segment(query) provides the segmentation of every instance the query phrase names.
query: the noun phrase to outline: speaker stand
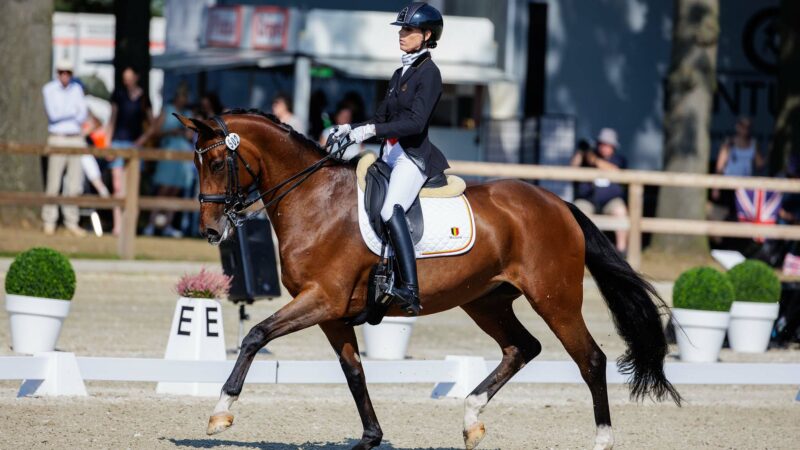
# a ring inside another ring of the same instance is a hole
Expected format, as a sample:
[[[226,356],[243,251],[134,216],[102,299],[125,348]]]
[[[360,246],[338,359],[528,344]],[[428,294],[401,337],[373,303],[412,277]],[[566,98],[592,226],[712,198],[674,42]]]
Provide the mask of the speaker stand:
[[[226,350],[228,354],[237,354],[240,352],[243,339],[245,335],[244,328],[245,330],[245,321],[249,320],[250,318],[249,314],[246,311],[245,305],[249,302],[241,302],[239,305],[239,319],[238,330],[237,347]],[[272,353],[265,347],[258,351],[259,354],[266,354],[271,355]]]

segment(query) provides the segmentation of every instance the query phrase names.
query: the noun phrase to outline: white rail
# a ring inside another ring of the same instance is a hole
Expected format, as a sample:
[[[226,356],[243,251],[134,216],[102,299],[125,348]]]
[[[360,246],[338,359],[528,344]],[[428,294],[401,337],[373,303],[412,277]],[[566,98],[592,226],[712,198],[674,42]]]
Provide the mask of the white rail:
[[[25,380],[19,395],[85,395],[84,381],[171,382],[224,382],[233,367],[234,361],[184,361],[138,358],[77,357],[72,353],[52,352],[24,357],[0,357],[0,380]],[[433,396],[464,396],[492,370],[500,361],[487,361],[479,357],[449,356],[444,360],[397,361],[364,361],[364,367],[368,383],[436,383]],[[674,384],[707,384],[800,385],[800,363],[665,363],[667,378]],[[246,383],[287,384],[332,384],[345,382],[339,363],[335,361],[255,361],[246,378]],[[515,383],[584,383],[576,366],[572,361],[543,361],[530,363],[511,380]],[[607,382],[614,384],[625,383],[627,376],[619,373],[614,363],[607,363]]]

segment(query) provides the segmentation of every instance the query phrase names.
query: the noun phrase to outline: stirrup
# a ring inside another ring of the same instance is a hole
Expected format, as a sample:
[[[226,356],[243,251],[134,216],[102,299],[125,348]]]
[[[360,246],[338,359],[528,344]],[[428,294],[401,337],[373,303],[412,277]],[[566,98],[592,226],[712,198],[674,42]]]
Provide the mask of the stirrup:
[[[409,316],[418,316],[422,309],[418,295],[416,295],[414,289],[404,286],[399,288],[394,287],[390,293],[394,299],[398,307]]]

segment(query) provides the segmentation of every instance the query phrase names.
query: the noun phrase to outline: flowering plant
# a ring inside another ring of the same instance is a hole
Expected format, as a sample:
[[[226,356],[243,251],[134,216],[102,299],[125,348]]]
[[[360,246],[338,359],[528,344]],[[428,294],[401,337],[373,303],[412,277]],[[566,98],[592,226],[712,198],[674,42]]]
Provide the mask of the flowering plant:
[[[224,274],[210,271],[203,268],[196,274],[186,274],[180,278],[176,286],[176,291],[181,297],[196,298],[222,298],[227,296],[230,286],[232,278]]]

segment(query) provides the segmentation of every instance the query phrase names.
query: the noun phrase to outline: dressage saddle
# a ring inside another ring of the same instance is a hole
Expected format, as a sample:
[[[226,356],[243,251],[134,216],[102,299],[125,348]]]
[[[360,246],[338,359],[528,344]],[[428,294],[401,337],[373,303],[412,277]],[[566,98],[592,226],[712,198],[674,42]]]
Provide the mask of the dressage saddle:
[[[389,165],[381,159],[377,159],[367,168],[365,179],[365,194],[364,203],[370,225],[378,236],[384,236],[383,227],[383,221],[380,213],[387,193],[392,170]],[[406,217],[413,241],[416,245],[422,238],[424,230],[424,221],[419,195],[406,213]],[[423,188],[439,188],[447,185],[447,177],[441,173],[425,181]]]

